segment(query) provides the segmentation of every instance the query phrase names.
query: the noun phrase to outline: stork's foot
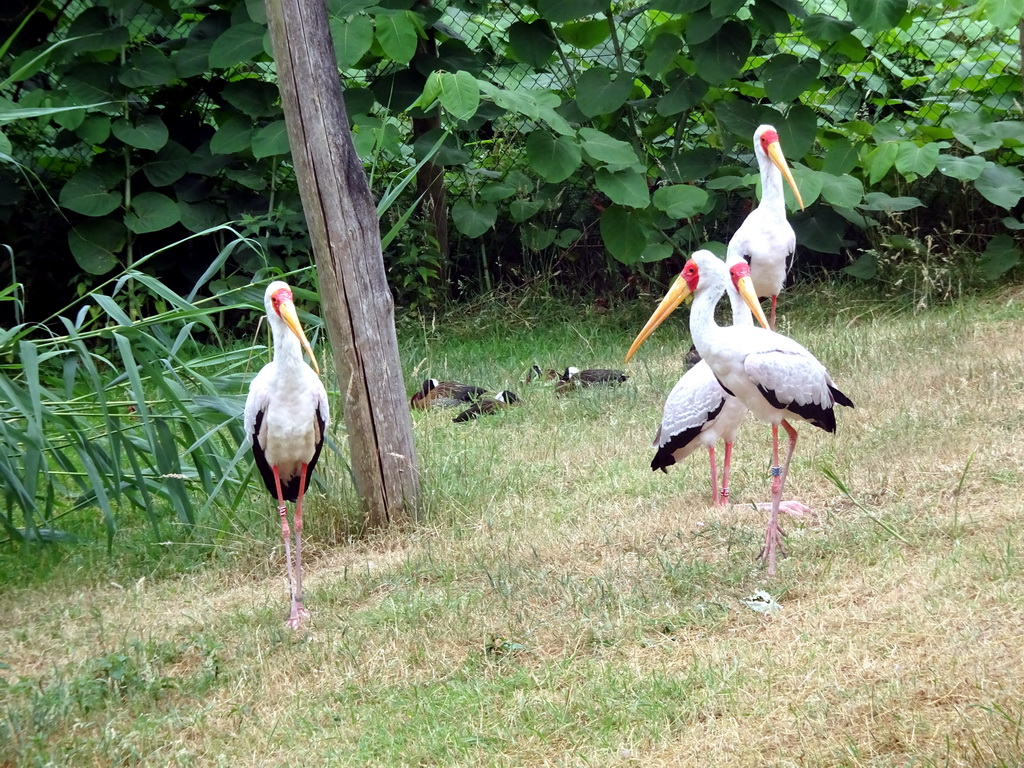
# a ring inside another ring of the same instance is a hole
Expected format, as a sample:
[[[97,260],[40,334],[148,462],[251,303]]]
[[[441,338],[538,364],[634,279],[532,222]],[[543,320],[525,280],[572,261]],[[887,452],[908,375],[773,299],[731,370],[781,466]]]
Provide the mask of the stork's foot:
[[[286,627],[293,630],[299,629],[303,620],[308,618],[310,614],[303,606],[302,602],[293,601],[290,618],[286,621]]]
[[[776,524],[769,523],[766,533],[765,543],[757,558],[767,563],[767,576],[774,576],[776,569],[776,562],[777,556],[786,556],[785,548],[782,540],[784,533],[781,528]]]
[[[814,514],[813,510],[802,503],[794,500],[788,501],[781,501],[779,505],[779,511],[787,514],[793,517],[803,517],[810,516]],[[763,502],[755,505],[758,510],[764,512],[771,512],[772,506],[771,502]]]

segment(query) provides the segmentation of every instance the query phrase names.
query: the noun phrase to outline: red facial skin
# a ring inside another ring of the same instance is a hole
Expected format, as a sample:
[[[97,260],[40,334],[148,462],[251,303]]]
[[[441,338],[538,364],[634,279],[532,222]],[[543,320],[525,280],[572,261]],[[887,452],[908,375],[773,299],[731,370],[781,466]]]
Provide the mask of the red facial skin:
[[[770,144],[779,142],[779,137],[777,132],[773,130],[770,130],[761,135],[760,141],[762,148],[767,152],[767,148]]]
[[[294,303],[293,295],[291,291],[285,287],[275,292],[271,297],[272,306],[275,312],[280,316],[280,305],[285,302]]]
[[[681,274],[691,292],[695,291],[699,280],[699,270],[695,262],[691,260],[686,263]]]

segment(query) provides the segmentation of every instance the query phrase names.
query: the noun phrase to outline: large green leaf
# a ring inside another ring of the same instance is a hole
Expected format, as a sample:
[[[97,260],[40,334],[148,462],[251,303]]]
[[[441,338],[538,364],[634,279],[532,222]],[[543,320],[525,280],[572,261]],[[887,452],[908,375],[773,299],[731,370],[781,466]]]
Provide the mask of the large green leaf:
[[[600,221],[600,230],[604,244],[614,258],[625,264],[633,264],[639,260],[647,246],[650,227],[648,218],[642,210],[628,208],[612,204],[603,211]]]
[[[169,136],[168,128],[158,115],[144,115],[134,125],[126,119],[122,118],[113,123],[111,129],[114,136],[127,145],[136,148],[157,151],[167,143]]]
[[[685,38],[687,45],[692,46],[706,42],[722,28],[727,20],[712,13],[710,8],[705,8],[691,15],[687,22],[685,29]]]
[[[691,14],[709,5],[710,0],[654,0],[649,4],[653,10],[661,11],[671,14]]]
[[[985,19],[998,29],[1007,29],[1016,26],[1024,16],[1024,0],[979,0],[974,10],[974,16]]]
[[[851,172],[859,163],[859,155],[857,146],[844,136],[831,141],[828,146],[822,166],[823,172],[839,175]]]
[[[752,40],[748,25],[732,20],[725,23],[720,30],[707,41],[691,47],[691,53],[696,66],[695,74],[711,84],[718,85],[739,74],[751,50]]]
[[[869,184],[874,185],[888,174],[895,164],[899,149],[899,143],[894,141],[885,141],[879,145],[866,156],[864,166],[869,173]]]
[[[480,104],[480,89],[476,78],[468,72],[460,71],[455,73],[441,72],[438,78],[439,98],[441,105],[454,120],[468,120],[476,114]]]
[[[896,168],[909,182],[918,177],[926,177],[935,169],[939,156],[939,146],[935,143],[927,143],[921,146],[911,141],[899,142],[895,164]]]
[[[577,81],[576,94],[576,101],[580,110],[585,116],[590,117],[612,113],[619,109],[627,100],[632,90],[632,79],[620,73],[617,79],[612,79],[613,72],[605,67],[597,66],[583,72]]]
[[[559,26],[557,34],[562,41],[578,49],[587,50],[595,48],[609,38],[610,32],[609,24],[603,19],[594,19],[584,21],[568,22]]]
[[[903,212],[924,206],[918,198],[906,196],[900,197],[893,197],[883,192],[870,192],[864,195],[864,202],[858,206],[861,210],[880,211],[890,214],[897,212]]]
[[[527,64],[536,69],[542,69],[547,65],[558,46],[549,22],[542,20],[537,20],[531,22],[517,21],[510,26],[507,33],[510,48],[516,59]]]
[[[614,138],[603,132],[590,128],[581,128],[579,134],[584,152],[595,161],[608,164],[610,170],[617,170],[639,163],[638,158],[633,148],[629,143]]]
[[[818,174],[821,180],[821,198],[835,207],[852,208],[861,203],[863,196],[863,186],[860,180],[845,174],[840,176],[819,172]]]
[[[797,160],[806,156],[813,148],[817,134],[817,113],[807,105],[798,104],[789,110],[784,120],[774,123],[777,127],[783,149],[786,157],[792,160]]]
[[[674,219],[685,219],[690,218],[703,211],[708,202],[709,196],[705,190],[689,184],[677,184],[669,186],[662,186],[655,190],[653,197],[654,206]]]
[[[803,246],[822,253],[840,253],[843,247],[848,244],[843,237],[843,233],[848,225],[840,215],[827,206],[819,206],[813,214],[794,218],[791,222],[796,235],[797,242]]]
[[[75,131],[76,134],[84,143],[98,145],[104,143],[109,137],[111,130],[111,120],[109,116],[103,115],[90,115],[85,118]]]
[[[788,33],[792,27],[789,13],[772,0],[756,0],[750,10],[751,16],[764,31],[770,34],[781,34]]]
[[[908,0],[847,0],[847,6],[853,21],[861,27],[872,33],[880,33],[896,28],[907,10]]]
[[[789,102],[794,101],[809,88],[818,76],[820,63],[817,58],[800,59],[790,54],[778,54],[769,61],[762,74],[762,79],[768,99],[775,102]]]
[[[646,208],[650,203],[650,196],[645,175],[631,168],[615,172],[611,172],[604,168],[596,170],[595,177],[596,186],[614,203],[631,208]]]
[[[1003,166],[989,161],[975,182],[975,187],[987,200],[1005,209],[1014,208],[1024,195],[1024,174],[1019,168]]]
[[[570,21],[597,14],[609,10],[609,0],[538,0],[535,4],[538,13],[545,19],[554,24]]]
[[[252,149],[254,157],[259,158],[290,154],[290,149],[285,120],[277,120],[255,131],[252,136]]]
[[[168,186],[181,178],[186,174],[191,153],[183,146],[174,141],[169,141],[155,156],[153,160],[143,165],[143,171],[150,183],[157,187]]]
[[[819,43],[829,43],[837,41],[845,37],[857,26],[849,21],[840,19],[821,13],[814,13],[802,21],[802,28],[805,34],[813,40]]]
[[[200,232],[225,223],[229,218],[226,212],[217,204],[207,201],[200,201],[192,203],[183,202],[179,200],[180,218],[182,225],[191,232]]]
[[[1021,259],[1021,251],[1016,245],[1012,236],[1001,234],[992,238],[983,253],[980,265],[983,276],[988,280],[996,280],[1019,263]]]
[[[118,266],[117,254],[124,248],[126,237],[125,226],[119,221],[108,219],[82,221],[68,232],[68,242],[69,248],[76,262],[83,271],[95,275],[106,274]]]
[[[230,113],[218,127],[210,141],[210,149],[211,153],[230,155],[248,150],[252,147],[253,127],[252,121],[248,117],[235,113]]]
[[[150,46],[145,46],[132,55],[118,74],[118,81],[129,88],[137,88],[159,86],[168,84],[175,80],[177,76],[174,66],[164,53]]]
[[[493,226],[497,218],[497,208],[491,203],[475,204],[468,200],[463,199],[456,202],[452,208],[452,218],[457,229],[466,236],[472,238],[480,237]]]
[[[227,83],[221,93],[225,100],[235,108],[254,118],[257,118],[280,114],[280,108],[277,104],[279,93],[276,84],[251,78],[246,78]]]
[[[533,169],[548,183],[559,183],[570,177],[581,165],[581,149],[570,137],[555,137],[545,130],[530,132],[525,145],[527,159]]]
[[[121,192],[110,191],[110,184],[97,170],[86,169],[77,173],[66,182],[59,195],[59,201],[62,206],[83,215],[94,217],[106,216],[122,204]]]
[[[978,178],[986,167],[987,161],[983,157],[975,156],[960,157],[952,155],[940,155],[936,165],[939,172],[946,176],[962,181],[972,181]]]
[[[373,21],[366,15],[356,15],[345,18],[331,17],[330,22],[332,40],[339,69],[344,70],[354,67],[369,50],[372,45],[374,33]]]
[[[224,31],[212,44],[209,53],[209,66],[214,69],[229,68],[245,63],[250,63],[264,53],[263,38],[266,32],[266,26],[249,21],[234,24]]]
[[[709,7],[712,15],[720,17],[730,16],[736,13],[739,9],[747,4],[747,0],[711,0]]]
[[[180,220],[180,212],[177,203],[165,195],[155,192],[144,192],[135,197],[125,217],[125,223],[129,230],[137,234],[162,230],[175,224]]]
[[[718,152],[710,148],[702,147],[682,152],[675,156],[666,158],[663,162],[665,178],[676,183],[692,181],[709,177],[719,167],[720,159]]]
[[[376,15],[376,38],[385,54],[396,63],[404,64],[410,61],[415,54],[418,41],[417,25],[411,12],[404,11]]]
[[[671,77],[669,86],[666,91],[657,102],[656,110],[658,115],[665,117],[675,115],[692,108],[699,104],[709,90],[709,85],[703,80],[697,77],[678,72]]]

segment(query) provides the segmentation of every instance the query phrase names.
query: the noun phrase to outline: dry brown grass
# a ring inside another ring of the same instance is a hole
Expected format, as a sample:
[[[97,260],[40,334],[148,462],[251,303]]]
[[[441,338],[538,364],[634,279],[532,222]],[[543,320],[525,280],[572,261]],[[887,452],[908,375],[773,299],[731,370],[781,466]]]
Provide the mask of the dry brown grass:
[[[286,604],[278,553],[184,576],[113,585],[68,576],[50,586],[8,590],[0,599],[4,678],[27,683],[0,689],[0,705],[15,740],[0,749],[0,763],[50,759],[63,764],[270,765],[983,766],[1024,764],[1024,602],[1019,587],[1024,571],[1019,501],[1024,490],[1024,352],[1020,295],[914,316],[863,309],[832,325],[807,310],[789,319],[858,406],[842,412],[836,437],[803,428],[789,494],[815,507],[817,517],[787,523],[789,553],[771,582],[754,562],[765,518],[740,502],[724,513],[707,506],[706,458],[696,454],[667,476],[650,472],[648,446],[684,340],[667,337],[646,347],[627,387],[561,398],[534,386],[522,407],[494,420],[460,428],[437,413],[418,415],[416,425],[428,491],[427,518],[420,527],[332,547],[323,542],[330,527],[311,512],[307,602],[314,615],[307,632],[290,635],[282,626]],[[734,498],[741,502],[766,498],[767,430],[750,422],[737,446]],[[90,708],[80,702],[83,682],[103,676],[95,662],[118,652],[135,664],[133,682]],[[739,603],[759,587],[772,592],[784,607],[768,617]],[[820,471],[824,466],[841,478],[857,505]],[[443,347],[432,354],[458,366],[457,350]],[[619,345],[635,328],[623,327],[608,344]]]

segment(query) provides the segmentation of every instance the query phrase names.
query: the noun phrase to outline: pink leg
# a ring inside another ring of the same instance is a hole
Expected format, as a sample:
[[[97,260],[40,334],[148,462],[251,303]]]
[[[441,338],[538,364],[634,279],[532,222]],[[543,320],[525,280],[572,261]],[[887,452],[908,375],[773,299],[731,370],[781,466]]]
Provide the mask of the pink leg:
[[[769,323],[771,330],[775,331],[776,323],[776,306],[778,295],[771,295],[771,303],[770,318]]]
[[[291,533],[289,527],[287,516],[287,508],[283,496],[280,479],[277,467],[272,467],[275,483],[278,502],[278,511],[280,518],[286,558],[286,566],[289,590],[290,596],[293,603],[295,598],[294,579],[291,552]]]
[[[301,537],[303,524],[302,517],[302,505],[305,489],[307,464],[303,463],[300,468],[299,491],[296,502],[294,523],[295,533],[295,564],[296,586],[292,596],[290,617],[286,623],[289,628],[296,629],[300,626],[302,620],[309,615],[303,605],[302,574],[302,541]]]
[[[778,514],[785,482],[797,441],[797,431],[784,419],[781,424],[789,436],[789,448],[784,466],[778,467],[778,430],[777,425],[773,425],[772,508],[771,515],[766,532],[765,545],[760,555],[762,559],[767,558],[768,564],[768,576],[775,575],[776,549],[782,549],[781,542],[782,531],[778,523]]]
[[[708,450],[710,465],[711,486],[712,494],[712,503],[717,506],[718,505],[717,494],[717,469],[714,446],[709,446]]]
[[[718,498],[718,504],[721,506],[728,506],[730,491],[729,489],[730,473],[732,446],[732,442],[726,442],[723,466],[721,492]]]

